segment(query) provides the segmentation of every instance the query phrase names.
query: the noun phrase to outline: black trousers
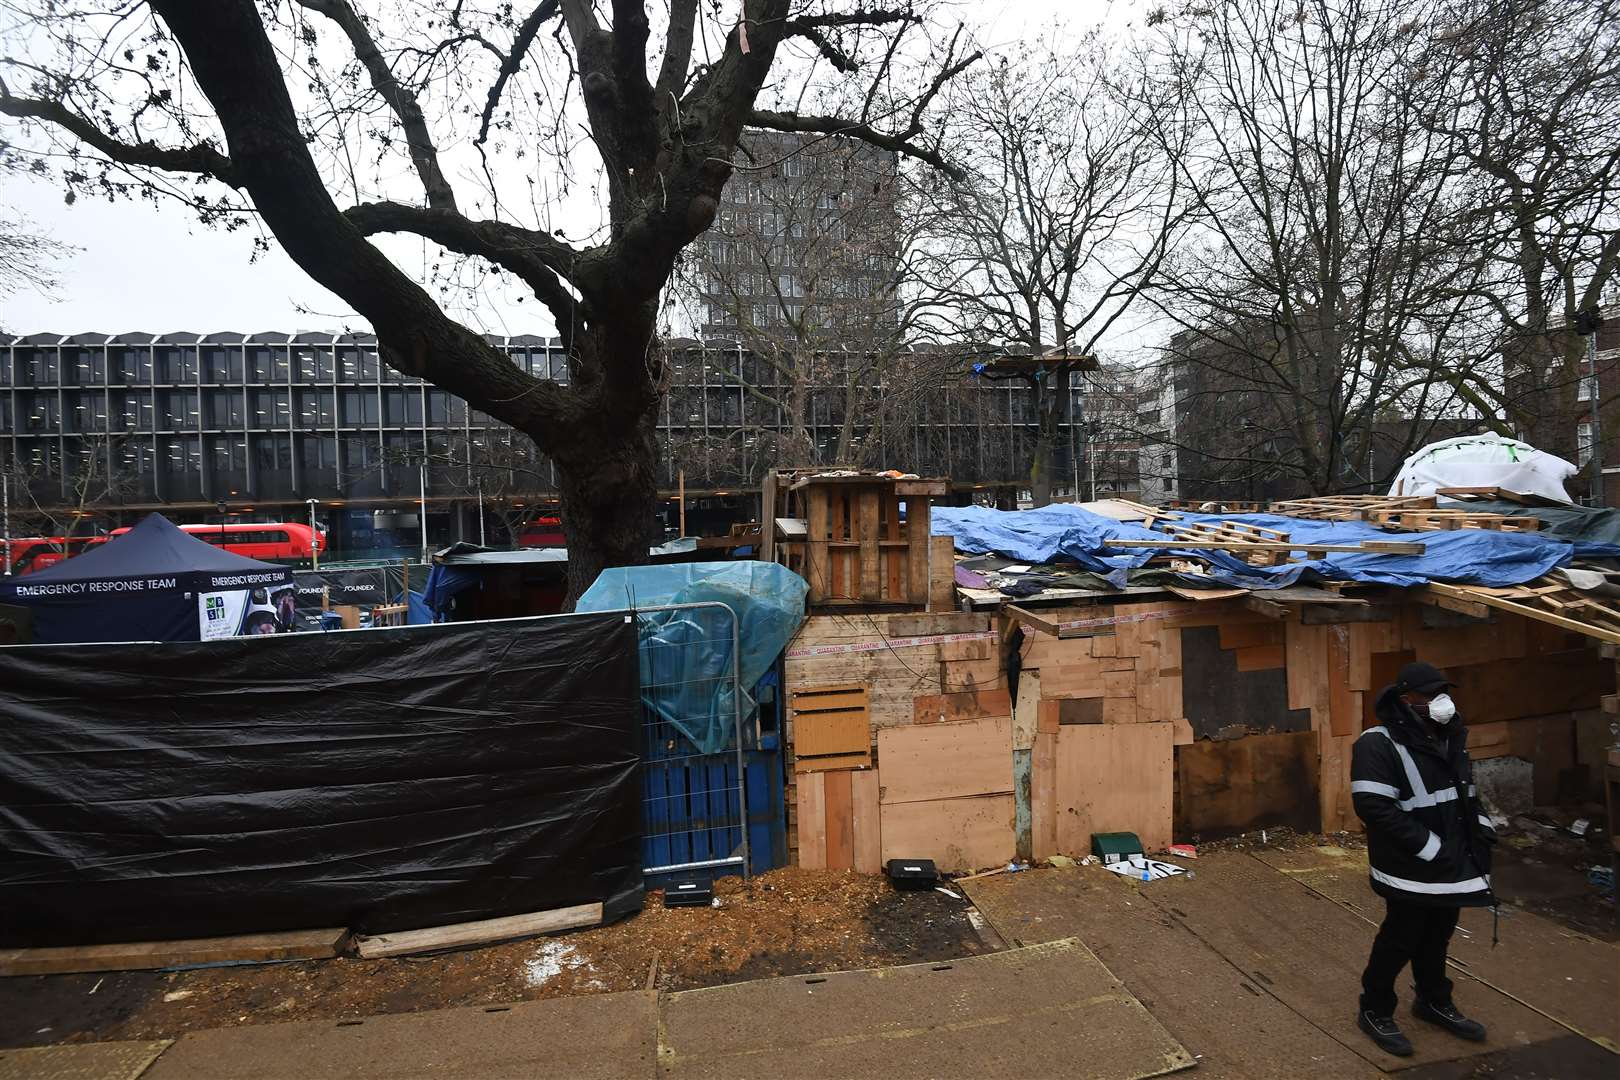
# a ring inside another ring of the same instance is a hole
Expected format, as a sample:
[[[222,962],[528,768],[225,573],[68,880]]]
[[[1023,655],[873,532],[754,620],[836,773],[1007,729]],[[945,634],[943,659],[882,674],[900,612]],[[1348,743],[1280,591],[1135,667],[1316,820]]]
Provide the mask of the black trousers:
[[[1397,1002],[1395,983],[1402,969],[1410,962],[1418,995],[1434,1005],[1451,1005],[1452,982],[1446,977],[1447,948],[1458,921],[1460,909],[1454,906],[1427,906],[1386,898],[1386,915],[1375,938],[1368,963],[1362,977],[1361,1009],[1379,1016],[1393,1016]]]

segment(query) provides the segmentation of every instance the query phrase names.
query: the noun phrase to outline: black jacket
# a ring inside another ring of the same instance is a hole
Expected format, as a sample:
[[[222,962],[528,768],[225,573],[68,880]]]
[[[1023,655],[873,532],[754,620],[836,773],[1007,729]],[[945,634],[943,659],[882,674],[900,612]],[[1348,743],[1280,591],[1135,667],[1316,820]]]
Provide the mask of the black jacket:
[[[1478,806],[1466,744],[1466,727],[1456,718],[1438,735],[1403,702],[1393,686],[1381,691],[1374,708],[1380,724],[1363,732],[1354,745],[1351,775],[1353,807],[1366,826],[1373,889],[1387,898],[1434,906],[1481,906],[1496,903],[1490,887],[1491,847],[1497,838],[1488,820]]]

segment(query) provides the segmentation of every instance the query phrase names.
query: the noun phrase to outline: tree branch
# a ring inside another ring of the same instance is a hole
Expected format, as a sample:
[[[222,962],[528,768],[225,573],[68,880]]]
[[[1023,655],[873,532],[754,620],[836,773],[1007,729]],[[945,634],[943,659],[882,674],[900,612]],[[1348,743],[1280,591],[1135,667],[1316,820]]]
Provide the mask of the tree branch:
[[[373,87],[395,113],[405,133],[411,159],[420,178],[430,207],[450,210],[457,209],[453,192],[439,165],[437,153],[416,95],[399,82],[362,19],[347,0],[296,0],[304,8],[330,18],[348,37],[356,57],[366,69]]]
[[[699,0],[672,0],[670,8],[670,23],[666,34],[665,51],[656,85],[657,106],[661,111],[672,96],[678,99],[683,88],[687,69],[690,62],[695,33],[696,17]]]
[[[909,156],[933,166],[957,181],[965,179],[967,174],[937,151],[917,145],[910,140],[920,131],[899,135],[881,132],[867,124],[829,116],[806,115],[757,109],[750,111],[747,123],[751,126],[787,132],[846,136],[863,141],[880,148]]]
[[[59,102],[21,98],[11,95],[4,82],[0,80],[0,114],[23,119],[39,120],[62,128],[112,161],[125,165],[208,175],[234,187],[241,187],[241,181],[230,158],[205,142],[182,148],[164,148],[149,142],[126,143],[112,137]]]
[[[476,145],[482,145],[487,139],[493,116],[508,81],[519,69],[541,26],[558,13],[558,0],[541,0],[519,27],[515,35],[511,49],[502,60],[495,82],[491,85],[481,117],[479,133],[474,141]]]
[[[365,236],[391,232],[407,232],[427,238],[450,250],[486,259],[520,276],[554,315],[560,334],[569,335],[570,328],[588,319],[589,306],[572,295],[561,282],[574,272],[577,253],[568,245],[547,234],[494,220],[472,220],[456,211],[417,207],[391,202],[359,204],[345,211],[344,216]]]

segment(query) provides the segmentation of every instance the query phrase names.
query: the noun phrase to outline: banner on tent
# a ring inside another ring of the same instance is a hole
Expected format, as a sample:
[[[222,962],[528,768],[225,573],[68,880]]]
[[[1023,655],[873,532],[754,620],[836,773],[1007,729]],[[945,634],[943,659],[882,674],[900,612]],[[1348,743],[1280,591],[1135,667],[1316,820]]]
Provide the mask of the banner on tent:
[[[202,592],[198,594],[199,640],[209,641],[245,635],[284,633],[301,629],[296,609],[295,588],[292,584],[280,584],[273,587]]]

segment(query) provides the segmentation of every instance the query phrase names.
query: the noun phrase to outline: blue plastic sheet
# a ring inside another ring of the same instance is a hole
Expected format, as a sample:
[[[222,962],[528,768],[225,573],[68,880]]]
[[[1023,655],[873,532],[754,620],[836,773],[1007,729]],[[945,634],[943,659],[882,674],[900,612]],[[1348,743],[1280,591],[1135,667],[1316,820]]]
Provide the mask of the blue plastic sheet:
[[[1271,567],[1252,567],[1228,551],[1200,551],[1211,564],[1210,579],[1237,588],[1277,588],[1316,578],[1414,587],[1432,581],[1500,587],[1523,583],[1571,562],[1577,549],[1569,542],[1538,534],[1472,530],[1392,534],[1365,523],[1319,521],[1263,514],[1217,516],[1178,512],[1183,521],[1237,521],[1287,532],[1293,542],[1316,544],[1356,544],[1366,540],[1400,540],[1425,544],[1424,554],[1408,556],[1334,552],[1321,559]],[[1118,522],[1070,504],[1022,511],[1001,511],[980,507],[935,507],[930,531],[953,537],[957,550],[970,554],[995,553],[1036,565],[1066,558],[1107,577],[1116,589],[1125,587],[1125,571],[1176,549],[1131,548],[1104,552],[1110,539],[1165,540],[1165,535],[1132,523]],[[1582,556],[1620,556],[1620,546],[1582,544]]]
[[[808,586],[803,579],[779,564],[739,561],[622,567],[605,569],[575,605],[578,612],[648,609],[671,605],[722,602],[736,615],[739,650],[740,701],[733,696],[731,620],[713,608],[665,612],[649,611],[639,620],[643,703],[694,745],[698,753],[714,753],[733,747],[735,712],[739,705],[746,719],[756,706],[747,693],[769,670],[803,621]]]

